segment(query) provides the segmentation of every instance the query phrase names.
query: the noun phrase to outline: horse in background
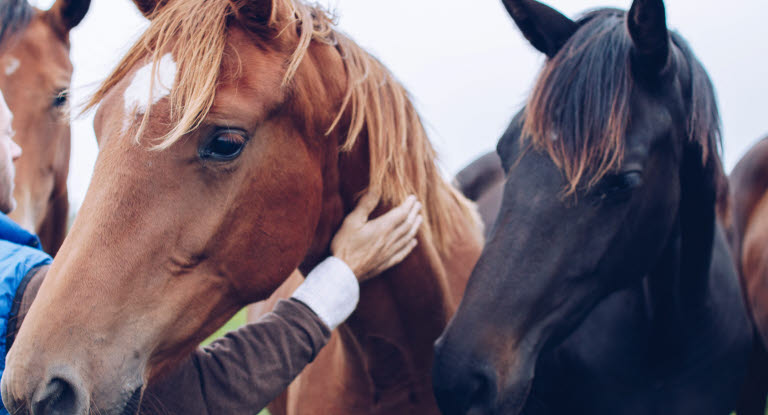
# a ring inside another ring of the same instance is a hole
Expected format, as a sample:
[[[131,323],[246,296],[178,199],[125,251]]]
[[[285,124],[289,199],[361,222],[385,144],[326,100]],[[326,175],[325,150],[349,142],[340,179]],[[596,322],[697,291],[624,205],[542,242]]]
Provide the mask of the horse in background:
[[[768,245],[768,137],[761,140],[744,155],[734,168],[729,177],[730,195],[728,214],[730,238],[736,264],[740,272],[745,299],[749,308],[755,329],[755,336],[750,371],[737,413],[741,415],[764,415],[768,390],[768,353],[765,348],[768,343],[768,289],[768,257],[766,249]]]
[[[716,215],[716,202],[722,199],[726,184],[718,152],[720,141],[719,116],[710,79],[681,36],[667,29],[665,8],[662,0],[635,0],[629,12],[599,8],[574,21],[535,0],[504,0],[505,6],[527,39],[548,58],[525,108],[516,116],[496,147],[507,175],[501,209],[457,311],[437,345],[433,379],[438,402],[445,415],[472,414],[728,414],[735,408],[748,363],[752,329],[726,238]]]
[[[360,307],[295,383],[302,395],[291,411],[322,414],[439,414],[431,388],[432,346],[457,306],[482,244],[482,229],[472,204],[443,179],[435,162],[435,153],[406,91],[379,62],[338,31],[325,11],[296,0],[184,0],[166,1],[135,0],[136,5],[150,18],[150,26],[99,89],[91,103],[99,106],[94,122],[100,148],[92,182],[78,215],[10,350],[2,383],[3,399],[10,411],[28,409],[33,397],[50,411],[119,413],[137,403],[146,384],[161,376],[243,306],[268,298],[298,267],[306,272],[329,254],[330,239],[363,190],[374,188],[382,193],[381,213],[413,194],[422,202],[424,219],[417,248],[403,263],[361,287]]]
[[[67,185],[70,155],[71,135],[69,121],[69,91],[73,69],[69,56],[69,31],[78,25],[88,11],[90,0],[57,0],[49,10],[43,11],[34,8],[25,0],[1,0],[0,5],[0,88],[13,114],[14,140],[22,147],[23,155],[16,163],[16,176],[14,196],[18,204],[16,208],[9,216],[26,229],[39,235],[44,249],[53,256],[57,252],[66,234],[69,207]]]
[[[483,221],[486,232],[486,236],[490,234],[495,220],[501,206],[505,178],[505,174],[498,154],[494,151],[487,153],[475,160],[459,172],[454,179],[454,185],[469,199],[476,203],[478,211]]]

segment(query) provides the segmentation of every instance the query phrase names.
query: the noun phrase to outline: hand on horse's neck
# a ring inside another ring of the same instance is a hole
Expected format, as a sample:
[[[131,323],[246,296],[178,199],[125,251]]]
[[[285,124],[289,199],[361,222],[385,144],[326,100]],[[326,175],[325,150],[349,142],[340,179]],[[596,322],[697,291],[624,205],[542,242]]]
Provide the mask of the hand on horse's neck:
[[[407,321],[424,317],[440,325],[440,330],[447,321],[446,308],[448,302],[444,297],[446,276],[442,261],[432,242],[420,239],[419,244],[404,262],[371,281],[365,283],[361,288],[361,298],[360,305],[355,313],[355,319],[365,321],[365,330],[384,331],[376,335],[384,335],[393,330],[392,323],[402,317]],[[367,140],[362,140],[352,152],[340,154],[336,151],[330,151],[331,155],[327,161],[329,166],[339,166],[335,169],[327,167],[324,179],[327,188],[324,192],[324,210],[319,223],[315,242],[303,265],[308,265],[328,255],[330,242],[333,234],[338,228],[346,215],[356,206],[358,196],[369,186]],[[374,218],[386,212],[395,206],[381,204],[370,217]],[[409,310],[419,314],[401,315]],[[393,301],[384,301],[384,296]],[[436,313],[442,317],[434,319]],[[455,304],[449,307],[451,313]],[[399,317],[392,313],[402,313]],[[423,328],[423,324],[416,324]]]
[[[419,240],[419,245],[404,262],[361,286],[361,297],[357,310],[340,329],[349,335],[341,336],[344,346],[363,351],[365,363],[373,384],[379,389],[401,385],[405,382],[423,381],[412,377],[430,372],[434,342],[455,310],[472,267],[481,249],[481,241],[469,239],[457,242],[456,252],[439,253],[431,241]],[[354,208],[359,194],[369,186],[367,140],[361,140],[353,152],[341,154],[329,148],[326,166],[339,166],[325,171],[324,211],[321,217],[313,246],[302,265],[305,271],[329,253],[330,239],[346,214]],[[382,205],[374,211],[372,217],[378,216],[394,206]],[[475,225],[469,217],[466,224],[456,223],[469,229]],[[460,262],[459,270],[451,260]],[[446,271],[446,267],[452,267],[450,276]]]

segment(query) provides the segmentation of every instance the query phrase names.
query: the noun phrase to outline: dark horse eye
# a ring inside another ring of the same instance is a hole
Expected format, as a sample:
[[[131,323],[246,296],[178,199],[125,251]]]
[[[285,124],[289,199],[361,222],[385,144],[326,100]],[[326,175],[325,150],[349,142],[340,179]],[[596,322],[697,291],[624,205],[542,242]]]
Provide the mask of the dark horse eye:
[[[67,103],[68,99],[68,91],[64,90],[60,90],[55,96],[53,102],[53,107],[58,108],[63,106]]]
[[[643,181],[641,173],[636,171],[608,176],[604,178],[599,190],[603,199],[608,197],[623,199],[629,197],[631,191],[641,186]]]
[[[228,130],[221,130],[216,132],[212,139],[208,141],[200,151],[200,156],[204,159],[208,159],[222,161],[227,161],[235,159],[239,156],[247,141],[245,133],[241,131],[226,129]]]

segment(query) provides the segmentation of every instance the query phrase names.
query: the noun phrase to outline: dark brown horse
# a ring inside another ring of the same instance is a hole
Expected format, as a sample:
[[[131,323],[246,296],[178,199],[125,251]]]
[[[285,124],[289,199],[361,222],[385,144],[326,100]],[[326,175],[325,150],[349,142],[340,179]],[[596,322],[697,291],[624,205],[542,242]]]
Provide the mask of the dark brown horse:
[[[30,6],[26,0],[1,0],[0,5],[0,41],[2,48],[0,55],[0,88],[14,116],[13,127],[16,133],[14,138],[22,148],[23,155],[16,164],[17,175],[14,196],[18,203],[10,217],[27,229],[38,234],[45,250],[53,255],[57,252],[65,237],[68,217],[68,205],[67,180],[70,156],[70,135],[68,91],[73,71],[69,56],[69,32],[84,18],[91,0],[59,0],[47,11],[40,11]]]
[[[680,35],[667,30],[664,3],[660,0],[635,0],[629,13],[613,9],[594,10],[575,21],[534,0],[505,0],[506,7],[527,39],[548,58],[525,109],[516,117],[497,146],[507,175],[502,203],[494,228],[473,272],[459,309],[438,343],[433,377],[438,403],[445,414],[728,414],[734,409],[746,370],[752,331],[729,248],[714,212],[725,182],[718,154],[719,120],[712,83]]]
[[[422,203],[426,214],[417,249],[402,264],[362,287],[360,306],[300,380],[302,399],[292,409],[301,413],[336,414],[438,414],[431,387],[433,344],[455,309],[482,244],[481,230],[473,206],[440,176],[432,147],[405,90],[379,62],[335,29],[325,11],[294,0],[135,1],[152,24],[96,94],[93,104],[100,103],[94,124],[101,148],[86,199],[11,349],[2,385],[3,399],[11,413],[55,414],[118,414],[139,396],[145,385],[169,369],[244,305],[268,298],[298,266],[306,271],[328,254],[330,238],[361,192],[371,186],[381,190],[384,210],[414,193]]]
[[[730,201],[728,213],[730,237],[737,266],[740,271],[745,296],[756,330],[753,355],[750,367],[750,374],[745,386],[745,393],[738,411],[739,415],[764,415],[768,390],[768,353],[766,349],[768,342],[768,256],[766,252],[768,241],[768,138],[763,138],[736,165],[730,176]]]

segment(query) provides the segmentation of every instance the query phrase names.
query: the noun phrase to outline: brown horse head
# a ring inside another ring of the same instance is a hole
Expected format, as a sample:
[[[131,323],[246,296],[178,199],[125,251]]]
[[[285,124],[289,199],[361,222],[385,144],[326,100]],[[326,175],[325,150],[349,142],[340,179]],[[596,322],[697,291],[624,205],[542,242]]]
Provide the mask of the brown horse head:
[[[457,204],[470,211],[463,198],[443,182],[434,162],[434,153],[405,91],[376,60],[335,30],[323,10],[288,0],[232,1],[177,0],[172,2],[136,2],[151,20],[149,28],[97,93],[91,105],[100,104],[94,125],[101,147],[93,178],[81,210],[11,350],[2,390],[8,409],[48,413],[86,413],[92,405],[104,413],[120,413],[146,383],[168,369],[242,306],[268,297],[299,265],[310,266],[327,253],[330,237],[361,191],[370,186],[381,189],[385,208],[415,193],[425,206],[428,224],[421,235],[439,246],[454,238],[448,230]]]
[[[14,116],[13,127],[16,132],[15,139],[22,148],[25,155],[16,163],[17,172],[14,196],[19,204],[10,217],[29,230],[40,234],[45,249],[53,255],[58,250],[65,236],[68,209],[67,179],[70,153],[70,133],[67,92],[70,85],[72,66],[69,57],[69,31],[81,21],[89,7],[90,0],[58,0],[48,12],[34,9],[24,0],[3,1],[2,28],[0,35],[2,50],[0,57],[0,87]]]

